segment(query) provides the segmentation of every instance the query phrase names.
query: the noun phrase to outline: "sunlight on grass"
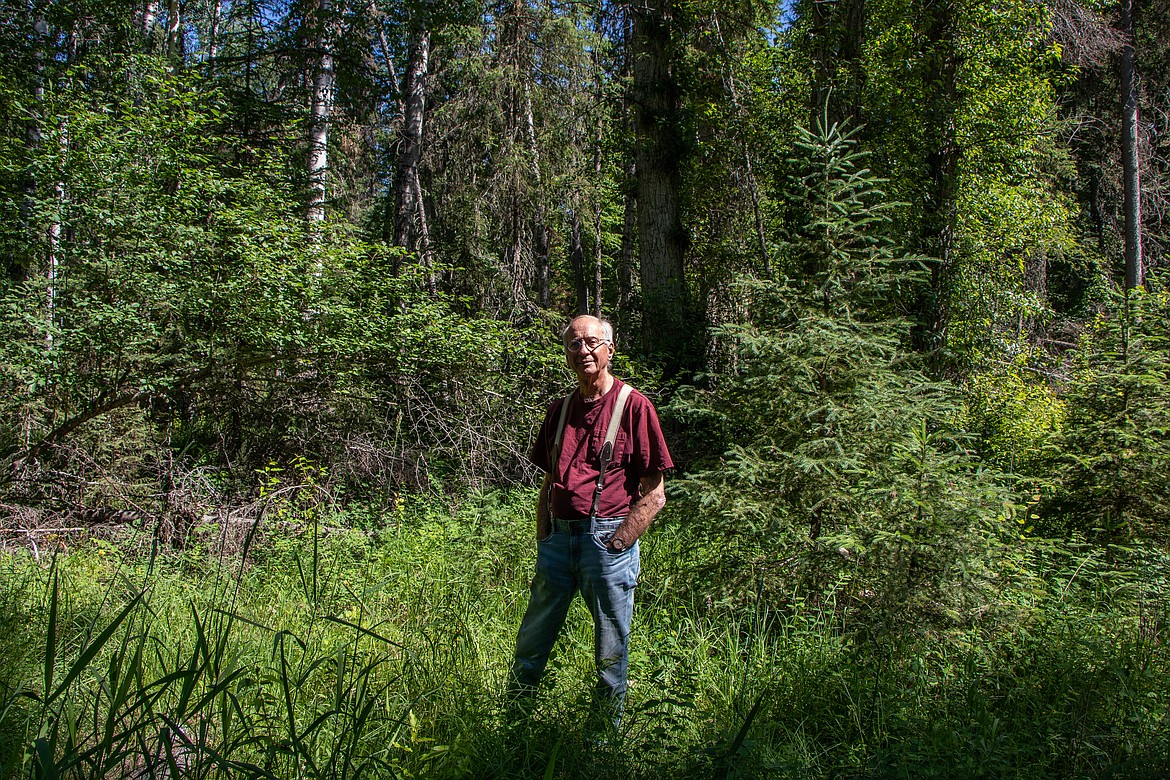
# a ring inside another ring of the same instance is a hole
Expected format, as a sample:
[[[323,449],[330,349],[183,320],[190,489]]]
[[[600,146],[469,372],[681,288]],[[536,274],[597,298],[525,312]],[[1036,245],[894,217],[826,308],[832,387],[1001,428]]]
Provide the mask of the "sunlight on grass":
[[[1167,664],[1162,611],[1138,616],[1056,602],[1034,610],[1026,623],[922,642],[869,642],[843,624],[840,609],[793,604],[728,611],[689,602],[672,583],[685,557],[669,517],[648,545],[632,650],[629,712],[620,741],[599,744],[585,716],[592,673],[591,624],[578,604],[550,665],[549,688],[529,714],[509,708],[502,691],[532,562],[525,506],[529,497],[488,496],[464,503],[455,516],[420,506],[417,516],[374,533],[276,534],[258,541],[247,561],[192,554],[150,554],[148,540],[78,545],[50,562],[16,550],[0,555],[0,758],[3,777],[835,777],[1147,777],[1166,755]]]

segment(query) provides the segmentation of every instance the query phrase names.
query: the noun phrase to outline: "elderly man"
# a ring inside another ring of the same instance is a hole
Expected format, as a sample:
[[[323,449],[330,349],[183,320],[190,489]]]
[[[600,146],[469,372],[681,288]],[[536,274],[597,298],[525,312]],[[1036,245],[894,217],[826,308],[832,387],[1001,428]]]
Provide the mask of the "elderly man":
[[[580,592],[592,616],[595,630],[594,652],[598,678],[596,688],[599,703],[609,706],[615,724],[619,722],[627,684],[628,651],[635,585],[640,569],[638,540],[665,504],[663,472],[673,466],[653,404],[644,396],[611,375],[610,364],[615,348],[611,323],[588,315],[574,318],[562,333],[567,363],[576,376],[577,390],[550,405],[529,457],[532,463],[546,472],[537,507],[537,560],[528,607],[519,629],[510,689],[515,695],[534,693],[575,593]],[[615,432],[610,423],[618,406],[622,407]]]

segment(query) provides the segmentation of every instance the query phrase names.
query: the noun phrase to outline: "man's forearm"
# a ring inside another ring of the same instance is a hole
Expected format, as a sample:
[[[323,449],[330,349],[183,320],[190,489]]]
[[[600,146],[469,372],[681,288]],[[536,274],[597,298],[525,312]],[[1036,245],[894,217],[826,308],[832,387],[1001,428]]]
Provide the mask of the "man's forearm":
[[[629,548],[641,537],[664,506],[666,502],[663,480],[660,473],[642,480],[642,495],[631,507],[625,520],[614,533],[614,537],[622,539],[625,548]]]

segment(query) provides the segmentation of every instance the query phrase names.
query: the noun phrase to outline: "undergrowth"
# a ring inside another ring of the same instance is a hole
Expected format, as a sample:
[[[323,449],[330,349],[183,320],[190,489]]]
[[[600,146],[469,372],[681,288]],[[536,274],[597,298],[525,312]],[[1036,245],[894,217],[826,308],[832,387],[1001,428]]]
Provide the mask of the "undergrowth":
[[[592,625],[578,602],[550,663],[549,685],[534,712],[519,715],[504,700],[504,680],[532,566],[530,495],[489,494],[468,500],[453,514],[432,506],[399,506],[379,531],[322,533],[269,531],[246,558],[151,552],[147,540],[82,544],[50,561],[19,551],[0,555],[0,777],[254,777],[287,778],[423,777],[1132,778],[1167,777],[1170,686],[1166,603],[1103,576],[1102,562],[1075,550],[1035,557],[1039,587],[1001,595],[1003,607],[976,624],[947,633],[890,635],[859,632],[833,596],[726,608],[705,602],[686,583],[685,517],[669,511],[647,539],[632,648],[630,700],[621,738],[599,741],[586,720],[592,660]],[[1135,566],[1164,572],[1165,558],[1151,554]]]

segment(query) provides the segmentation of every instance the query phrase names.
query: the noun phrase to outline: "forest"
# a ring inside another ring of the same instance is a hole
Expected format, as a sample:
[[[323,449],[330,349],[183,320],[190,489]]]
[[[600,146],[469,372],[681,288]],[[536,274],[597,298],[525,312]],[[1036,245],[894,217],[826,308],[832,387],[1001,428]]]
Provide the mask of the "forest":
[[[1170,778],[1170,1],[1132,0],[0,0],[0,778],[1021,778]],[[538,473],[527,454],[548,405],[574,386],[559,333],[578,312],[609,317],[616,333],[615,372],[655,401],[677,466],[666,477],[667,504],[644,539],[623,729],[599,742],[586,717],[593,667],[591,621],[576,602],[535,710],[517,718],[504,689],[533,567]]]

